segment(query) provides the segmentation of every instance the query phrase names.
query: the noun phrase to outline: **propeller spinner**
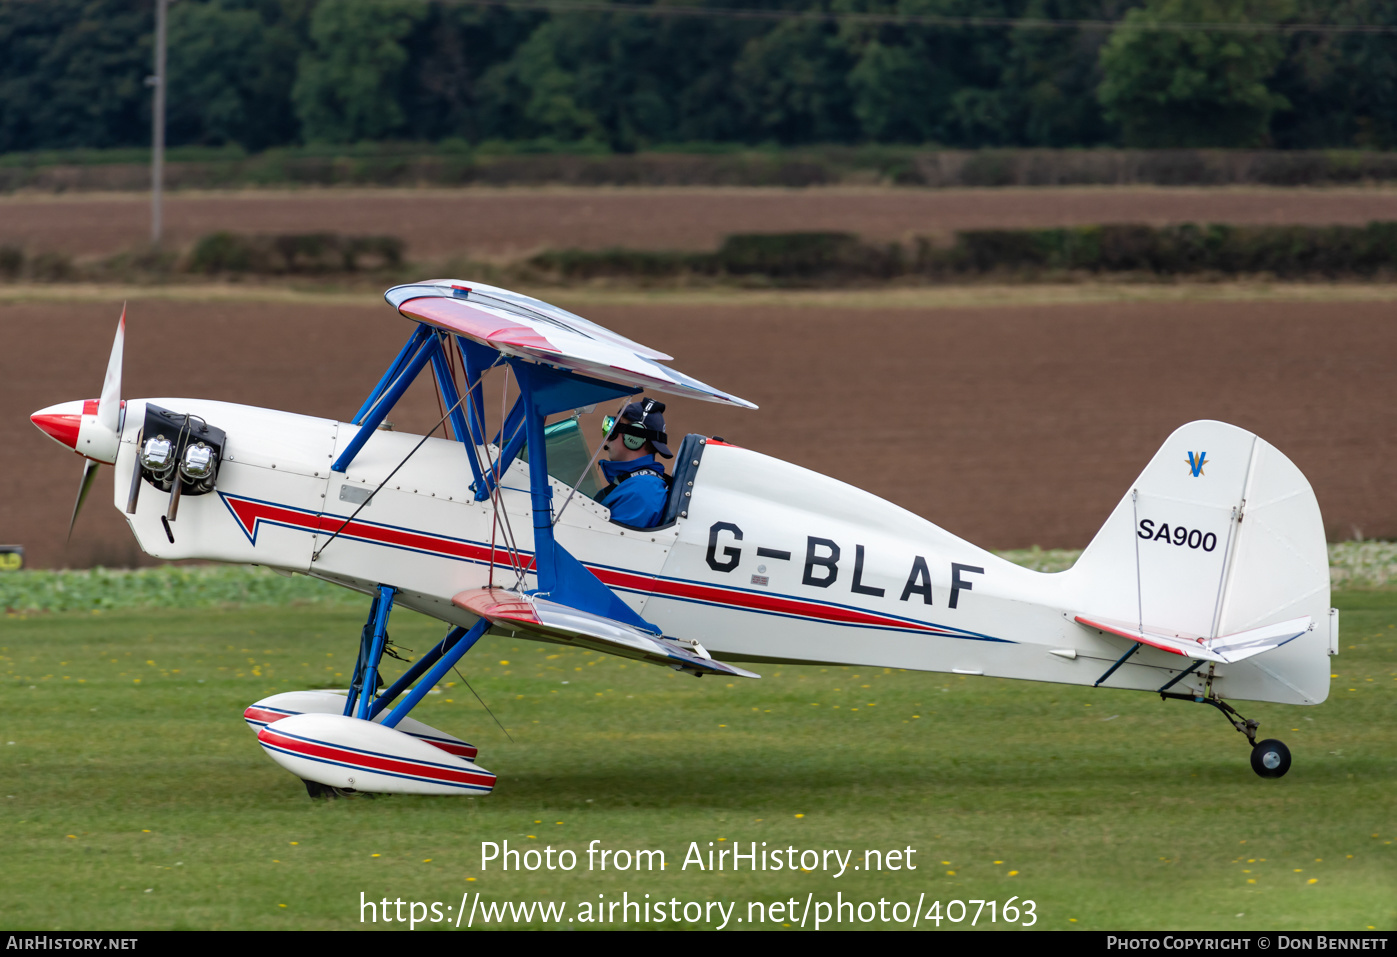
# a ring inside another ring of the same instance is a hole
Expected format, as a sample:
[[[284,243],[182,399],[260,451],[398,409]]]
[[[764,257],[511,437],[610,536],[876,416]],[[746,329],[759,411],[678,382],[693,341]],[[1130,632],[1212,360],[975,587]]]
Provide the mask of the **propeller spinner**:
[[[65,402],[32,413],[31,420],[37,427],[59,443],[87,459],[69,527],[69,535],[95,477],[98,464],[114,464],[119,448],[124,406],[120,397],[126,310],[124,304],[105,375],[100,398]]]

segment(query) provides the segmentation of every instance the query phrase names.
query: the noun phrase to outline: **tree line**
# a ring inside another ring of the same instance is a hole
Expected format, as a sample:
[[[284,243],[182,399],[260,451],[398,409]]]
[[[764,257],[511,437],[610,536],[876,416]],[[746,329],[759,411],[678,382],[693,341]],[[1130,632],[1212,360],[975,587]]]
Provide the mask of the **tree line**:
[[[235,147],[251,151],[302,143],[343,144],[379,140],[499,142],[616,153],[681,144],[915,143],[960,147],[1165,147],[1390,148],[1397,146],[1397,34],[1148,29],[1155,23],[1312,23],[1397,26],[1397,4],[1383,0],[749,0],[629,0],[638,7],[656,4],[1117,22],[1115,29],[681,17],[612,12],[509,9],[415,0],[177,0],[169,11],[167,143]],[[0,152],[138,146],[149,142],[154,0],[0,0]]]

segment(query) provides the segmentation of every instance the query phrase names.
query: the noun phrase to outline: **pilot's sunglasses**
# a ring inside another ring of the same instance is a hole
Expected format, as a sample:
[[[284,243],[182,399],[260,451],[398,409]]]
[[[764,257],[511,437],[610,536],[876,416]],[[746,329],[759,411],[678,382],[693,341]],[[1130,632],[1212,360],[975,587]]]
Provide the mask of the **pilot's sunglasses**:
[[[642,448],[648,439],[643,436],[622,433],[620,437],[626,448],[636,452]],[[603,416],[602,422],[604,435],[609,439],[613,437],[618,428],[619,420],[616,416]]]

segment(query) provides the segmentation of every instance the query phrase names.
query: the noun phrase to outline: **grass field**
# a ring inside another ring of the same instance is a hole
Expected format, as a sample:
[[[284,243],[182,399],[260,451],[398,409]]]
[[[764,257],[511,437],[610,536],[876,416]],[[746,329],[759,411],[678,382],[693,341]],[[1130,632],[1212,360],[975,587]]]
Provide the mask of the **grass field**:
[[[486,902],[546,899],[578,906],[630,897],[737,905],[732,919],[749,917],[748,902],[870,901],[967,900],[1034,900],[1037,929],[1394,929],[1397,916],[1397,591],[1338,592],[1344,638],[1330,701],[1311,709],[1256,705],[1241,709],[1291,746],[1296,764],[1284,780],[1260,780],[1249,769],[1245,742],[1209,709],[1122,692],[871,669],[762,666],[762,681],[695,680],[662,669],[524,642],[488,638],[466,658],[467,676],[514,736],[511,743],[458,682],[443,686],[414,715],[479,745],[481,765],[501,775],[496,793],[484,798],[379,797],[317,802],[263,755],[240,716],[245,705],[275,691],[345,684],[363,609],[352,605],[136,610],[0,618],[2,805],[10,863],[0,874],[0,924],[9,929],[348,929],[360,926],[360,897],[458,905],[466,891]],[[691,841],[706,853],[708,842],[817,850],[914,849],[915,871],[704,871],[682,866]],[[509,874],[480,864],[483,840],[576,851],[576,870]],[[663,849],[668,867],[657,872],[587,870],[586,847],[595,838],[600,849]],[[396,644],[421,652],[439,633],[434,622],[399,611],[391,629]],[[766,910],[768,928],[800,922]]]

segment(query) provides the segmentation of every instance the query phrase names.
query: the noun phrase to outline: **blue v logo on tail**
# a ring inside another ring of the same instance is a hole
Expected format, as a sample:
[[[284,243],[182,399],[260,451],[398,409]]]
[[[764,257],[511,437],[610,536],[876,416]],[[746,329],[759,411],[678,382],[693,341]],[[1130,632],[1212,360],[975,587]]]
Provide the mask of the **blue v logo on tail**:
[[[1188,455],[1188,463],[1190,467],[1192,476],[1197,477],[1203,475],[1203,468],[1206,462],[1206,452],[1200,452],[1196,458],[1193,452],[1189,450]]]

